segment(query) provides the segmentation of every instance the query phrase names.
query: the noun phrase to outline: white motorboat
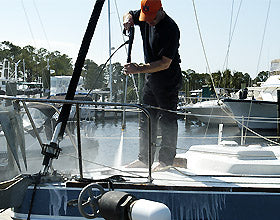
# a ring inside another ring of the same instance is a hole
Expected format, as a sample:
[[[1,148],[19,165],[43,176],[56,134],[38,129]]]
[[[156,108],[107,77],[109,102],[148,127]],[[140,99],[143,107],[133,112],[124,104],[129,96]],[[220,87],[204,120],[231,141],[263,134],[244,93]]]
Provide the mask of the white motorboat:
[[[259,87],[247,87],[248,95],[242,99],[225,99],[222,101],[226,104],[233,114],[235,118],[239,123],[237,124],[240,126],[244,125],[252,129],[277,129],[277,120],[278,116],[277,107],[277,91],[280,87],[280,60],[273,60],[271,63],[271,70],[269,78],[265,82],[261,83]]]
[[[232,125],[236,125],[236,121],[232,117],[233,115],[227,106],[221,100],[213,99],[215,100],[211,100],[198,102],[194,104],[188,104],[184,106],[180,107],[180,109],[190,113],[190,115],[194,116],[196,118],[200,121],[206,124],[213,124],[218,125],[216,124]]]

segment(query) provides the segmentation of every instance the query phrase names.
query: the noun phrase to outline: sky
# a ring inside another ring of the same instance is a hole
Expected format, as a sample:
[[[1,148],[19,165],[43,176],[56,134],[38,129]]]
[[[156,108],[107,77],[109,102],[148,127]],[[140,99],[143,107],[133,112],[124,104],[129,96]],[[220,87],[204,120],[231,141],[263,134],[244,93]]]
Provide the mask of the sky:
[[[280,0],[194,0],[195,7],[203,44],[208,63],[208,67],[203,51],[193,6],[193,0],[162,0],[163,8],[169,16],[173,18],[178,25],[181,33],[179,53],[182,61],[181,66],[183,70],[191,69],[200,73],[213,72],[227,68],[231,70],[250,74],[253,78],[261,71],[266,71],[270,69],[270,62],[275,59],[280,59],[280,28]],[[0,42],[9,41],[16,45],[21,46],[31,45],[37,48],[43,47],[50,51],[58,51],[71,57],[75,63],[82,40],[96,0],[0,0],[1,5],[0,20]],[[99,65],[105,63],[109,56],[109,42],[108,7],[110,2],[111,46],[116,48],[123,43],[122,26],[122,15],[130,10],[140,9],[140,0],[106,0],[88,53],[87,58],[92,60]],[[144,62],[142,43],[139,28],[136,28],[135,38],[132,51],[132,62]],[[112,63],[119,62],[125,65],[126,59],[126,49],[121,49],[112,59]],[[228,62],[224,61],[229,47]]]

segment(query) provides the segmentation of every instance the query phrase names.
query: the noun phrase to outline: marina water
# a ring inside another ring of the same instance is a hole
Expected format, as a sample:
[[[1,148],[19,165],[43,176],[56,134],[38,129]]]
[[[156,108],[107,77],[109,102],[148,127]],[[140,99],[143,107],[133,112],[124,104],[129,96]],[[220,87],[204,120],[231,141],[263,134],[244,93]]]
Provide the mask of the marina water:
[[[107,167],[119,167],[127,164],[137,159],[139,150],[139,132],[138,117],[127,118],[126,124],[126,128],[122,131],[122,120],[109,120],[81,121],[81,139],[83,165],[85,176],[92,170]],[[217,144],[218,140],[218,135],[219,125],[207,126],[195,120],[188,120],[187,122],[183,119],[178,119],[178,134],[177,153],[185,153],[192,145],[211,144]],[[70,173],[78,173],[78,164],[77,149],[69,137],[65,136],[64,140],[59,145],[62,149],[59,159],[53,161],[54,168],[65,174]],[[28,170],[22,172],[31,173],[39,172],[42,166],[42,162],[43,158],[41,154],[41,149],[35,136],[30,130],[25,137],[28,166]],[[223,140],[233,140],[240,144],[240,129],[236,126],[228,127],[224,125],[223,132]],[[246,144],[261,144],[265,142],[260,139],[246,137]],[[74,137],[76,133],[76,127],[75,123],[69,123],[70,131]],[[49,141],[45,134],[44,129],[42,129],[40,134],[44,143],[48,143]],[[7,143],[3,135],[0,139],[1,143]],[[0,151],[5,151],[3,144]],[[160,143],[160,135],[157,142]],[[156,153],[159,148],[158,146]]]

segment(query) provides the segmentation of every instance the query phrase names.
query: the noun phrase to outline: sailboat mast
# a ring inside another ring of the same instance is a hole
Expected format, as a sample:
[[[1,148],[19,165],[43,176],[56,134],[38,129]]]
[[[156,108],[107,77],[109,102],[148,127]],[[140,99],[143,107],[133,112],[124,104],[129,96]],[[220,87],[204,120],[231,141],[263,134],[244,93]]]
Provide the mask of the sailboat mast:
[[[112,50],[111,43],[111,26],[110,11],[110,0],[108,0],[108,24],[109,32],[108,30],[109,36],[109,57],[111,57],[111,48]],[[111,60],[110,58],[109,65],[109,84],[110,94],[109,101],[112,102],[112,65]]]
[[[95,5],[90,18],[86,31],[84,35],[75,65],[73,73],[68,88],[65,99],[68,100],[73,100],[75,95],[76,90],[82,70],[84,63],[91,41],[94,34],[97,23],[105,0],[96,0]],[[72,104],[63,104],[62,108],[58,118],[56,127],[51,140],[50,144],[45,145],[45,151],[43,154],[45,155],[43,163],[44,167],[42,173],[45,174],[48,170],[52,160],[54,158],[59,154],[60,149],[58,146],[59,139],[62,139],[66,126],[69,116]],[[54,152],[56,149],[57,155],[48,153],[50,152]]]

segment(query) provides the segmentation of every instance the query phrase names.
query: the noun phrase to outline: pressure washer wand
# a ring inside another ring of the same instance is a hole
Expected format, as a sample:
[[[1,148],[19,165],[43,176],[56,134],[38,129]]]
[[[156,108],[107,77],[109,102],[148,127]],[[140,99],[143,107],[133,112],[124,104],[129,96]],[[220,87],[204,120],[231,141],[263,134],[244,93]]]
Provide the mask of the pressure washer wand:
[[[134,39],[134,34],[135,30],[134,26],[131,26],[129,30],[128,37],[129,35],[129,41],[128,50],[127,59],[127,63],[130,63],[131,61],[131,55],[132,47]]]
[[[130,63],[131,61],[131,54],[134,37],[134,34],[135,30],[134,26],[131,26],[128,32],[128,36],[129,38],[127,58],[127,63]],[[128,76],[126,76],[125,89],[124,99],[124,103],[126,103],[127,89],[128,80]],[[124,106],[123,113],[122,130],[126,129],[125,128],[125,108]],[[124,32],[125,34],[125,29]]]

